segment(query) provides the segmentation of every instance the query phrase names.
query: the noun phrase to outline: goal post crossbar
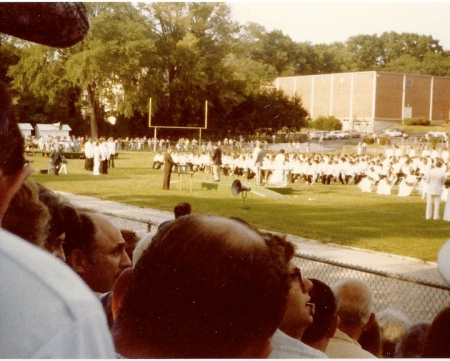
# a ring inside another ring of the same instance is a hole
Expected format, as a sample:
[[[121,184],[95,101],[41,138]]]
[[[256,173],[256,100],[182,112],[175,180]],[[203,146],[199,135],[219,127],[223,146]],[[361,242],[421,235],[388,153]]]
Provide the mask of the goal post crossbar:
[[[192,129],[199,130],[199,142],[201,145],[201,132],[203,129],[207,130],[208,116],[208,102],[206,99],[205,104],[205,124],[203,127],[181,126],[165,126],[153,125],[151,124],[152,120],[152,98],[150,98],[149,101],[149,120],[148,127],[150,128],[154,128],[154,151],[156,151],[157,130],[158,128],[165,129]]]

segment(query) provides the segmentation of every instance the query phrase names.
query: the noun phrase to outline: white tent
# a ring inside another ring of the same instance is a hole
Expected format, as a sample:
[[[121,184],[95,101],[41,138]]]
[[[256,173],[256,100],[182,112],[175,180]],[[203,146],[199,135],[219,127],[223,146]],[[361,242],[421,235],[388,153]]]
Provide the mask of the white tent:
[[[45,140],[48,136],[56,137],[58,136],[61,137],[68,137],[71,130],[70,126],[69,126],[65,124],[58,126],[60,125],[46,124],[36,124],[35,130],[35,134],[36,138],[40,138],[40,136],[43,136]]]
[[[29,123],[19,123],[18,125],[20,130],[22,134],[25,139],[29,136],[31,136],[31,135],[33,128],[31,124]]]

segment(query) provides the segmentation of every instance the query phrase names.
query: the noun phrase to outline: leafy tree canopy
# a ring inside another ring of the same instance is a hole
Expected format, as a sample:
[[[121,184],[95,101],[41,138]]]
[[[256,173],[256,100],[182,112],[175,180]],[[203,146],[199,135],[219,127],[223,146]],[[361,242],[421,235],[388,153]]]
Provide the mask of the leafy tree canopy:
[[[301,105],[301,99],[287,99],[273,89],[273,80],[278,76],[286,76],[374,70],[443,76],[450,76],[449,52],[444,51],[438,40],[426,35],[386,32],[379,36],[375,34],[352,36],[345,42],[312,45],[308,42],[297,43],[279,30],[269,31],[255,23],[240,25],[231,20],[229,4],[223,3],[86,3],[90,16],[91,28],[86,38],[75,46],[65,49],[54,49],[0,35],[0,79],[10,83],[16,98],[20,121],[68,121],[74,129],[90,129],[93,138],[105,131],[124,132],[121,136],[150,132],[147,125],[150,97],[152,101],[152,123],[164,126],[200,126],[204,124],[205,101],[208,101],[208,134],[292,131],[301,127],[307,115]],[[116,127],[104,126],[106,119],[112,116],[117,119]],[[72,126],[79,123],[84,126]]]

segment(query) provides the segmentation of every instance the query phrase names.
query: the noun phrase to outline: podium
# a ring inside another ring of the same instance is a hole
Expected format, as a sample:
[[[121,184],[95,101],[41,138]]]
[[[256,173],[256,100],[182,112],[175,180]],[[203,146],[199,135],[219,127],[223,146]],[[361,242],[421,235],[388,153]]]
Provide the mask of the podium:
[[[181,191],[181,189],[183,174],[188,175],[190,175],[189,190],[192,191],[193,182],[193,178],[194,172],[192,171],[191,170],[189,165],[174,165],[171,172],[179,174],[178,175],[179,190]]]

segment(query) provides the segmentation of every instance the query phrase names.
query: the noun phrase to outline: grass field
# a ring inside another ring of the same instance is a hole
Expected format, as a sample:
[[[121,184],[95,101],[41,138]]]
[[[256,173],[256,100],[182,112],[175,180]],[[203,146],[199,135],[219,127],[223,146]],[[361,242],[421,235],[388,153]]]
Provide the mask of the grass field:
[[[395,188],[391,196],[363,193],[354,185],[346,185],[337,184],[328,186],[320,184],[310,186],[304,183],[294,183],[292,194],[282,199],[268,199],[249,192],[245,203],[251,210],[242,210],[242,199],[231,194],[230,187],[222,186],[217,190],[201,190],[201,181],[205,181],[205,174],[194,175],[193,189],[190,193],[187,178],[183,180],[181,192],[177,183],[172,184],[170,191],[162,191],[163,171],[152,169],[153,152],[121,152],[116,162],[116,167],[107,175],[95,176],[84,170],[84,160],[69,160],[67,175],[56,176],[47,174],[40,174],[39,170],[48,168],[49,160],[39,155],[27,157],[33,161],[32,166],[36,171],[31,178],[55,190],[80,194],[139,206],[171,211],[176,203],[186,201],[191,203],[195,212],[241,217],[260,228],[282,232],[316,240],[325,243],[333,243],[412,257],[429,261],[436,261],[438,251],[450,235],[450,223],[443,221],[425,221],[425,202],[415,191],[411,197],[397,197]],[[172,181],[177,181],[177,174],[172,174]],[[445,203],[441,203],[441,214]],[[229,180],[223,176],[222,181]]]

